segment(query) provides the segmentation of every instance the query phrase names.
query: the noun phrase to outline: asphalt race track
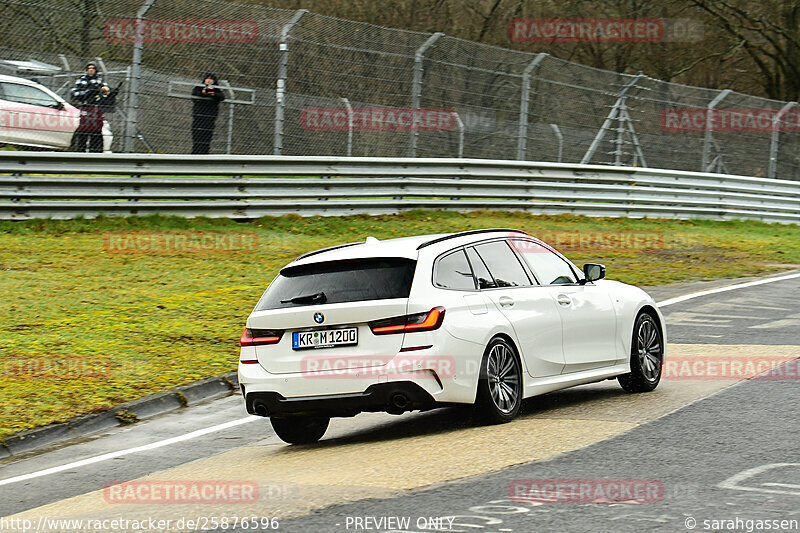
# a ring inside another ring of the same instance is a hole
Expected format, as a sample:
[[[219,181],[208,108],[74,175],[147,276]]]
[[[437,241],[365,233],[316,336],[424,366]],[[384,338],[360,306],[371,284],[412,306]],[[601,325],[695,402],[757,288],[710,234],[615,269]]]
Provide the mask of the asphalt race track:
[[[483,532],[574,531],[800,531],[800,429],[797,412],[800,347],[800,276],[768,283],[707,294],[664,306],[669,338],[664,380],[654,393],[626,395],[613,380],[528,399],[518,420],[501,426],[472,426],[466,410],[450,409],[403,415],[363,414],[351,419],[335,419],[322,442],[307,446],[285,446],[262,418],[246,416],[240,396],[231,396],[106,433],[87,441],[0,463],[0,531],[68,531],[68,527],[47,520],[163,520],[162,524],[139,527],[143,531],[189,530],[264,531],[274,527],[287,532],[366,531],[458,531]],[[238,488],[254,497],[236,500],[229,494],[198,503],[116,500],[108,484],[130,480],[164,487],[204,481]],[[680,294],[653,291],[661,302]],[[278,519],[235,524],[244,517]]]

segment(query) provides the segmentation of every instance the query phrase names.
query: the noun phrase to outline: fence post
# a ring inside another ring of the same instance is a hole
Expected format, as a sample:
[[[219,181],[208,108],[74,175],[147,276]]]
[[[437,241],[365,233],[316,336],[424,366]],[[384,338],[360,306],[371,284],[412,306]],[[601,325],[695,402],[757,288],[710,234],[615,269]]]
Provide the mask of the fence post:
[[[100,56],[94,58],[97,67],[98,73],[102,73],[102,77],[106,82],[110,81],[108,79],[107,69],[105,64],[103,60]]]
[[[284,25],[281,34],[281,38],[279,46],[280,55],[278,75],[276,85],[275,127],[273,153],[275,155],[281,155],[282,151],[283,125],[284,119],[285,93],[285,88],[288,69],[288,59],[289,55],[288,42],[289,34],[293,27],[308,10],[300,9],[293,16],[288,23]]]
[[[229,110],[227,122],[226,149],[226,154],[231,154],[232,148],[232,136],[234,120],[235,104],[228,102]],[[220,84],[228,89],[228,94],[230,100],[234,99],[234,95],[228,80],[220,80]]]
[[[457,112],[454,112],[457,126],[459,131],[459,141],[458,154],[458,158],[463,158],[464,140],[465,129],[464,124]]]
[[[775,178],[777,170],[777,164],[778,148],[780,128],[780,122],[784,115],[793,107],[798,105],[797,102],[788,102],[783,106],[773,118],[769,159],[768,170],[767,174],[769,178]]]
[[[705,124],[705,131],[702,158],[702,163],[701,172],[709,172],[709,162],[712,139],[713,119],[714,108],[729,94],[733,91],[729,89],[725,89],[711,101],[707,107],[707,110]]]
[[[539,53],[529,65],[525,69],[522,76],[522,83],[519,122],[517,160],[524,160],[526,156],[527,134],[528,124],[529,96],[532,73],[539,65],[548,54],[546,53]]]
[[[66,54],[58,54],[58,56],[62,64],[65,73],[68,75],[71,73],[71,68],[69,64],[69,62],[65,55]]]
[[[551,123],[550,126],[554,133],[557,139],[558,143],[558,151],[557,162],[560,163],[562,162],[563,150],[563,135],[558,125],[554,123]]]
[[[347,110],[348,122],[347,152],[347,156],[352,156],[352,151],[353,131],[354,127],[353,120],[353,109],[348,98],[342,97],[341,99],[345,105]]]
[[[420,106],[421,98],[424,52],[445,34],[441,32],[436,32],[429,37],[417,50],[415,54],[412,88],[412,108],[417,110]],[[412,127],[409,150],[409,157],[416,157],[416,153],[418,138],[418,133],[413,126],[413,117],[412,119]]]
[[[141,76],[141,66],[143,50],[143,39],[136,38],[134,43],[133,50],[131,75],[128,94],[129,94],[124,135],[124,141],[123,152],[130,153],[134,151],[137,130],[136,115],[138,106],[139,84],[139,80]],[[136,26],[136,35],[143,35],[142,26],[144,17],[156,0],[146,0],[144,4],[140,7],[137,13]]]

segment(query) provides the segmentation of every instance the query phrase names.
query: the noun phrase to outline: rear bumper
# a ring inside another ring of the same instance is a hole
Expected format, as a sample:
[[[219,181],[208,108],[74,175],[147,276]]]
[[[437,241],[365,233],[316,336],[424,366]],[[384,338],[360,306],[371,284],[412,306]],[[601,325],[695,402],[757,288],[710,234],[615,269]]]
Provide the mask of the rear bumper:
[[[297,372],[278,374],[269,373],[260,363],[240,363],[238,370],[239,382],[248,399],[252,393],[266,393],[273,413],[296,413],[306,410],[327,410],[337,416],[348,416],[363,411],[379,411],[398,412],[389,403],[386,396],[396,389],[407,394],[413,410],[426,408],[430,405],[474,404],[478,378],[477,370],[482,356],[483,347],[443,336],[435,344],[439,349],[398,353],[393,359],[382,366],[349,369],[342,371]],[[243,346],[241,360],[250,361],[257,357],[253,348]],[[256,410],[248,400],[247,410],[252,413]],[[307,404],[294,402],[305,402],[314,399],[320,403]],[[433,343],[418,341],[423,345]]]
[[[432,396],[420,386],[410,381],[401,381],[388,383],[372,384],[364,392],[354,393],[286,398],[277,392],[252,392],[245,395],[247,413],[263,416],[293,416],[297,415],[339,417],[353,416],[361,412],[387,412],[396,414],[416,410],[426,410],[436,407],[436,402]]]

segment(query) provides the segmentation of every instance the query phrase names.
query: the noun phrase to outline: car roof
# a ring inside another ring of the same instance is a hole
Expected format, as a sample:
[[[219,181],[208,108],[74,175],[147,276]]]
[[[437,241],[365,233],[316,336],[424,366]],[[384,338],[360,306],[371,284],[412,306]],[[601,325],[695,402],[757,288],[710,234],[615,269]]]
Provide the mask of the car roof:
[[[8,82],[19,83],[34,86],[40,86],[41,84],[25,78],[0,74],[0,82]]]
[[[508,236],[509,233],[522,236],[528,235],[518,230],[493,228],[455,233],[434,234],[381,240],[369,237],[364,241],[343,244],[310,252],[300,256],[288,266],[293,267],[313,263],[376,257],[395,257],[417,259],[421,249],[425,249],[437,254],[444,250],[453,248],[479,240],[483,238],[495,236]]]

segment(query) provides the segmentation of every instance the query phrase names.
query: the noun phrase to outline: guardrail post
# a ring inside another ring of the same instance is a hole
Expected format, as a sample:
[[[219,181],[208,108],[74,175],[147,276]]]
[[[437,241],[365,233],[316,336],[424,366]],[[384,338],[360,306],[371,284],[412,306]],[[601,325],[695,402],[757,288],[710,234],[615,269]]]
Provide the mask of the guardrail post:
[[[342,97],[341,99],[345,105],[347,110],[348,120],[348,127],[347,150],[347,156],[352,156],[353,127],[353,110],[348,98]]]
[[[528,127],[529,96],[531,81],[531,77],[533,72],[548,54],[546,53],[539,53],[534,59],[525,69],[522,75],[522,83],[519,122],[517,159],[523,161],[526,157],[527,131]]]
[[[282,151],[283,126],[284,118],[285,96],[285,88],[288,69],[288,61],[289,55],[288,40],[290,32],[294,26],[308,10],[300,9],[293,16],[288,23],[284,25],[281,34],[281,38],[279,46],[280,56],[278,68],[278,75],[276,85],[275,129],[273,155],[281,155]]]
[[[603,138],[610,128],[613,121],[617,119],[623,114],[627,116],[626,106],[625,99],[626,101],[628,91],[636,85],[640,79],[644,77],[643,73],[639,73],[632,79],[627,82],[621,89],[617,96],[617,99],[611,111],[605,120],[598,133],[592,142],[589,148],[581,160],[581,164],[588,164],[593,156]],[[620,149],[618,144],[617,151]],[[618,143],[621,142],[618,137]]]
[[[705,126],[705,131],[702,158],[702,163],[701,172],[710,172],[709,166],[710,152],[712,140],[713,120],[713,115],[715,107],[729,94],[733,91],[729,89],[725,89],[711,101],[707,107]]]
[[[141,66],[143,50],[143,39],[137,38],[134,41],[131,74],[128,94],[129,94],[124,135],[124,141],[123,152],[130,153],[134,151],[137,128],[136,114],[138,106],[139,84],[139,80],[141,76]],[[143,35],[142,26],[144,17],[156,0],[146,0],[144,4],[140,7],[137,13],[136,24],[136,35]]]
[[[420,109],[421,97],[423,70],[424,52],[445,34],[441,32],[436,32],[429,37],[417,50],[415,54],[412,87],[412,95],[411,104],[413,109]],[[413,126],[413,117],[412,120],[412,128],[409,149],[409,157],[416,157],[418,138],[418,133]]]
[[[777,164],[778,148],[780,128],[780,122],[784,115],[793,107],[797,106],[798,102],[789,102],[783,106],[773,118],[769,161],[767,174],[769,178],[775,178],[777,170]]]

